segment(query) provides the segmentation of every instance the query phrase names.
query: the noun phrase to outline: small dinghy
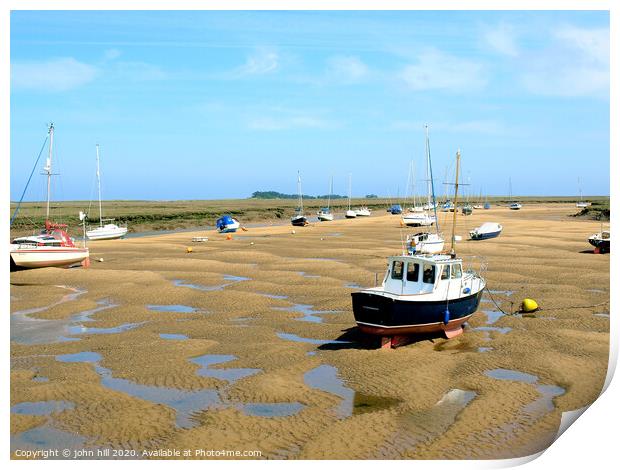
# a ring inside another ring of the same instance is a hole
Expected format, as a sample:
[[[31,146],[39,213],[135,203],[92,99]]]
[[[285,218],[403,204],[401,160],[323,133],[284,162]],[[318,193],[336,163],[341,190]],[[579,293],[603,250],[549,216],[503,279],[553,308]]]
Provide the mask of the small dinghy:
[[[469,232],[471,240],[482,240],[487,239],[494,238],[499,236],[503,228],[499,223],[491,222],[487,222]]]
[[[229,215],[225,215],[221,217],[216,221],[216,226],[219,233],[235,233],[240,226],[240,222],[236,219]]]
[[[431,254],[443,252],[445,240],[442,235],[438,233],[426,232],[413,235],[408,235],[407,240],[407,250],[410,255],[417,254]]]

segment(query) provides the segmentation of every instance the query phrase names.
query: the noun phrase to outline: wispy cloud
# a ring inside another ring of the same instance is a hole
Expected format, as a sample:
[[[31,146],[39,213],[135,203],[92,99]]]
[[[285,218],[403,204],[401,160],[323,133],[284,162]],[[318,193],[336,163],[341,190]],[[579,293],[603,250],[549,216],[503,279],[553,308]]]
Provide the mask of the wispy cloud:
[[[115,48],[111,48],[104,51],[104,59],[107,60],[114,60],[121,56],[121,51]]]
[[[609,92],[609,30],[605,28],[589,29],[570,26],[564,26],[551,33],[554,41],[550,47],[538,53],[530,54],[524,64],[524,72],[521,77],[521,81],[525,88],[531,92],[542,95],[564,97],[596,96],[607,97]]]
[[[488,81],[483,63],[473,60],[450,55],[435,49],[430,49],[418,55],[417,63],[406,66],[400,73],[400,77],[410,89],[417,91],[434,90],[441,90],[453,92],[466,92],[479,90],[485,87]]]
[[[327,59],[328,69],[327,73],[328,77],[328,80],[348,83],[357,82],[368,76],[369,72],[368,66],[360,59],[354,56],[334,56]]]
[[[330,129],[338,127],[338,122],[323,116],[325,113],[318,112],[293,110],[282,108],[272,108],[248,119],[247,125],[249,129],[267,131],[278,131],[296,129]]]
[[[280,62],[280,56],[275,50],[266,48],[259,48],[247,58],[245,63],[235,71],[235,75],[239,77],[268,74],[274,72],[278,69]]]
[[[11,64],[11,84],[14,90],[26,90],[56,92],[70,90],[84,85],[94,80],[98,74],[98,70],[95,66],[78,61],[71,57],[65,57],[63,58],[57,58],[41,61],[16,62]]]
[[[138,62],[118,61],[105,70],[105,74],[120,80],[143,81],[164,80],[169,78],[168,73],[157,65],[144,62]]]
[[[482,35],[483,41],[488,48],[498,53],[509,56],[517,56],[519,53],[519,47],[517,43],[517,38],[514,26],[504,22],[503,22],[491,27],[487,27]]]

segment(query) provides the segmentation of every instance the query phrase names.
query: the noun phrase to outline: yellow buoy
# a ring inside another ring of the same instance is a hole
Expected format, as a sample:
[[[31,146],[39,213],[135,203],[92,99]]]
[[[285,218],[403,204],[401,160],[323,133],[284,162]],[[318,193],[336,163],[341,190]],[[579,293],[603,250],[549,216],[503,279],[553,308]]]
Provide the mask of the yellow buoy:
[[[522,301],[521,310],[523,312],[527,313],[536,311],[539,308],[537,303],[534,299],[527,298]]]
[[[193,248],[191,247],[187,247],[186,250],[187,253],[191,253],[193,252]]]

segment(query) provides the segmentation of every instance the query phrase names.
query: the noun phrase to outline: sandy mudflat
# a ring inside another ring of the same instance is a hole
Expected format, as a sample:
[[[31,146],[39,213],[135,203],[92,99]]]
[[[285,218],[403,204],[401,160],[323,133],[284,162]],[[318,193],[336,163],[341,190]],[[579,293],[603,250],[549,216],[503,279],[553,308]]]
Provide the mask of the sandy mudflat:
[[[43,269],[11,273],[11,418],[12,450],[42,447],[136,449],[194,449],[261,450],[263,458],[500,458],[526,455],[545,448],[556,434],[562,412],[583,407],[596,399],[603,385],[608,362],[609,305],[579,309],[566,307],[598,304],[609,299],[609,255],[593,255],[586,237],[600,229],[600,223],[566,217],[575,212],[573,204],[526,205],[519,213],[502,207],[458,217],[457,233],[465,238],[468,230],[487,220],[504,224],[504,233],[496,240],[458,242],[458,254],[486,257],[486,281],[504,310],[526,297],[535,298],[544,309],[533,318],[500,315],[493,324],[483,310],[496,310],[492,304],[484,301],[463,335],[452,340],[426,339],[395,350],[377,350],[355,335],[350,294],[356,286],[373,286],[376,272],[382,277],[387,256],[401,251],[400,218],[381,212],[365,219],[340,220],[294,229],[289,226],[254,228],[228,239],[214,232],[184,233],[90,243],[92,262],[90,269]],[[194,235],[209,235],[208,243],[191,243]]]

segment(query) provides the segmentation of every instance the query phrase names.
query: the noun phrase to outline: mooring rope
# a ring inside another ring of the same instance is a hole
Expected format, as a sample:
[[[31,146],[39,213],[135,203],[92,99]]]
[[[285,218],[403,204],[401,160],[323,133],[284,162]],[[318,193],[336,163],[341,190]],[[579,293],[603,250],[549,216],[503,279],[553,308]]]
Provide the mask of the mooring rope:
[[[43,144],[37,158],[27,182],[16,208],[10,221],[10,226],[11,226],[18,212],[26,192],[29,185],[32,177],[37,166],[43,151],[47,142],[48,136],[46,136]]]

